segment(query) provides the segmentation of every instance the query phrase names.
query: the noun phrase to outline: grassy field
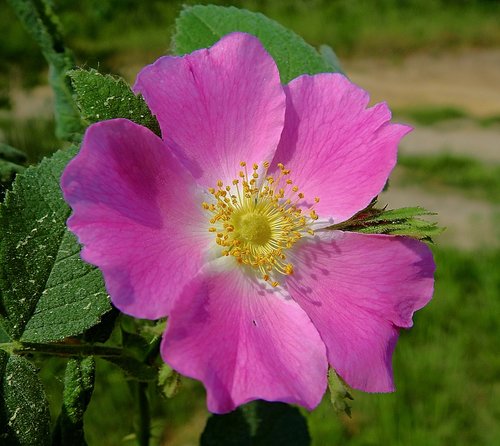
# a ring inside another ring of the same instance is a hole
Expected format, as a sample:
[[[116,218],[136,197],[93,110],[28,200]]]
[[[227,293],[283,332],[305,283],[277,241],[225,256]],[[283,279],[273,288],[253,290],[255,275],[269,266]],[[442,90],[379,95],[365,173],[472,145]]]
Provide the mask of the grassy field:
[[[500,45],[500,3],[493,0],[379,0],[375,1],[365,0],[212,0],[167,0],[151,2],[138,2],[131,0],[87,0],[81,3],[70,0],[52,0],[53,5],[60,18],[68,45],[74,50],[80,64],[112,69],[115,60],[121,56],[133,54],[137,62],[142,63],[167,51],[175,19],[184,4],[209,3],[242,7],[265,14],[297,32],[313,45],[328,44],[336,50],[341,58],[357,56],[391,56],[397,58],[415,51],[436,52],[467,47],[492,47]],[[0,105],[13,75],[18,78],[22,71],[22,81],[26,86],[44,82],[40,70],[44,62],[34,43],[19,24],[5,1],[0,6],[0,28],[4,34],[0,51]]]
[[[450,190],[455,189],[468,196],[486,200],[496,203],[500,203],[500,166],[482,163],[471,157],[457,156],[444,153],[433,156],[400,155],[398,161],[399,165],[405,168],[403,182],[407,184],[419,183],[431,190],[439,186],[446,187]]]

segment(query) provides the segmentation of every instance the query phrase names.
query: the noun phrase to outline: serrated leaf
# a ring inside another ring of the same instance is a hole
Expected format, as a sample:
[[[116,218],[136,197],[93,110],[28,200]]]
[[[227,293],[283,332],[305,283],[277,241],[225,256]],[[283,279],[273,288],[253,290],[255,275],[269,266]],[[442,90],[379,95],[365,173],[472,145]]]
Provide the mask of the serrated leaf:
[[[226,415],[212,415],[209,419],[200,440],[200,446],[244,446],[248,445],[271,446],[308,446],[311,442],[306,420],[297,408],[281,403],[271,403],[263,401],[256,401],[239,408]]]
[[[28,446],[48,446],[50,442],[50,413],[43,387],[37,375],[35,367],[28,361],[22,357],[15,355],[10,355],[0,349],[0,444],[5,445]]]
[[[176,32],[173,37],[174,49],[177,54],[186,54],[200,48],[205,48],[211,46],[223,36],[229,33],[237,31],[253,34],[259,39],[275,61],[278,67],[282,83],[287,83],[301,74],[314,74],[324,72],[341,71],[332,66],[331,61],[327,61],[310,45],[305,42],[301,37],[274,21],[261,14],[233,7],[226,7],[210,5],[206,6],[198,5],[184,8],[176,22]]]
[[[340,378],[334,370],[330,368],[328,372],[328,384],[330,395],[330,401],[334,410],[338,413],[344,413],[350,417],[351,417],[351,409],[349,401],[353,400],[348,388],[344,382]]]
[[[368,234],[378,234],[399,235],[411,237],[421,240],[432,242],[432,237],[441,234],[444,229],[438,226],[437,223],[421,219],[416,217],[436,214],[421,207],[409,207],[389,210],[375,208],[376,200],[374,200],[367,208],[359,212],[348,220],[332,226],[328,229],[358,232]]]
[[[76,96],[76,100],[82,116],[89,123],[93,123],[104,120],[118,118],[126,118],[150,129],[158,135],[160,135],[159,125],[156,119],[151,113],[142,96],[134,94],[127,83],[122,78],[109,75],[104,75],[93,69],[87,70],[80,69],[71,71],[68,74],[71,79]]]
[[[80,334],[87,329],[98,323],[103,314],[110,310],[109,300],[99,271],[79,259],[80,247],[73,236],[66,229],[66,221],[71,211],[64,201],[59,186],[59,178],[64,167],[76,152],[76,147],[70,150],[58,152],[35,167],[31,167],[17,177],[0,208],[0,261],[0,312],[4,318],[4,327],[11,338],[32,342],[49,342]]]
[[[109,312],[105,313],[101,318],[100,322],[84,332],[83,337],[82,336],[83,341],[91,343],[96,342],[103,343],[107,341],[112,335],[115,325],[117,319],[120,313],[116,308],[112,308]]]
[[[366,221],[372,222],[385,221],[397,221],[406,220],[420,216],[429,215],[435,215],[435,213],[428,211],[421,207],[406,207],[404,208],[395,209],[387,210],[383,210],[379,213],[366,219]]]
[[[67,445],[76,446],[86,446],[83,425],[83,418],[93,392],[95,376],[95,361],[93,357],[87,357],[82,359],[70,359],[67,364],[64,379],[63,404],[54,433],[52,446],[63,446]]]

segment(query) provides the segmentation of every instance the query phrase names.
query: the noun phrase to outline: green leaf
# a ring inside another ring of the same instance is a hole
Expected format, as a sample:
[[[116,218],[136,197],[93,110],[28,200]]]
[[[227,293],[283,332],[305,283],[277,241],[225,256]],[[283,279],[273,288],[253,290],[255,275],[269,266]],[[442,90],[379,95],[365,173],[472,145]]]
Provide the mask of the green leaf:
[[[340,61],[333,49],[329,46],[325,44],[321,45],[320,46],[319,51],[324,60],[331,66],[334,72],[338,72],[343,73],[343,69],[342,69]]]
[[[0,325],[0,344],[5,343],[10,343],[11,339],[10,338],[3,328],[1,324]]]
[[[70,359],[67,364],[64,380],[63,405],[57,423],[53,437],[53,446],[62,446],[66,445],[77,446],[84,446],[87,444],[84,437],[83,420],[84,414],[90,401],[94,387],[95,371],[95,361],[93,357],[88,357],[81,359]]]
[[[164,363],[160,368],[158,375],[158,386],[162,394],[167,398],[171,398],[175,396],[178,392],[182,384],[182,378],[180,374],[171,368],[168,364]]]
[[[334,370],[330,368],[328,372],[328,385],[330,393],[330,400],[332,405],[334,409],[337,413],[344,413],[350,417],[351,417],[351,409],[349,401],[353,399],[346,384],[344,383]]]
[[[4,327],[11,338],[31,342],[49,342],[80,334],[97,323],[110,308],[109,300],[105,290],[100,271],[79,259],[80,248],[74,236],[66,230],[66,221],[71,211],[62,198],[59,185],[59,178],[64,167],[76,152],[76,147],[66,151],[60,151],[36,167],[31,167],[17,177],[0,208],[0,293],[0,312],[4,318]]]
[[[272,20],[261,14],[233,7],[224,7],[211,5],[205,6],[198,5],[193,7],[186,7],[181,13],[176,22],[176,32],[173,37],[174,49],[177,54],[186,54],[198,49],[211,46],[226,34],[237,31],[249,33],[258,37],[277,64],[280,74],[282,83],[287,83],[301,74],[314,74],[324,72],[340,71],[338,67],[332,66],[331,61],[327,61],[310,45],[305,42],[301,37]]]
[[[83,337],[82,336],[83,341],[91,343],[96,342],[104,343],[111,337],[114,329],[116,321],[120,313],[116,308],[112,308],[109,312],[105,313],[101,318],[100,322],[84,332]]]
[[[244,413],[239,409],[225,415],[214,415],[210,416],[200,439],[200,446],[252,446],[252,437],[250,425],[246,419]]]
[[[79,114],[72,97],[71,87],[66,77],[67,71],[74,68],[74,59],[72,53],[65,47],[60,30],[60,25],[51,7],[51,2],[47,0],[8,0],[21,22],[37,43],[49,65],[49,81],[55,96],[56,133],[59,138],[71,141],[77,139],[83,129]]]
[[[43,387],[37,375],[35,367],[28,360],[16,355],[10,355],[0,349],[0,444],[18,446],[45,446],[50,444],[50,413]]]
[[[311,442],[306,420],[297,408],[281,403],[271,403],[263,401],[256,401],[241,407],[226,415],[212,415],[208,420],[200,441],[200,446],[249,446],[253,445],[264,446],[308,446]]]
[[[372,222],[391,221],[395,222],[399,221],[403,221],[420,216],[429,215],[437,215],[433,212],[428,211],[421,207],[406,207],[397,209],[385,210],[385,209],[381,212],[366,219],[367,222]]]
[[[76,101],[83,118],[89,123],[93,123],[104,120],[118,118],[127,118],[138,124],[142,125],[148,128],[158,135],[160,135],[159,125],[156,119],[151,113],[142,96],[134,94],[127,83],[121,78],[108,75],[104,75],[93,69],[87,70],[72,70],[69,73],[76,95]]]
[[[347,221],[329,227],[328,229],[350,231],[371,234],[380,234],[401,235],[432,242],[432,237],[438,235],[443,232],[444,228],[439,227],[437,223],[417,218],[421,216],[434,215],[436,214],[421,207],[411,207],[389,210],[375,208],[376,200],[374,200],[367,208],[359,212]]]

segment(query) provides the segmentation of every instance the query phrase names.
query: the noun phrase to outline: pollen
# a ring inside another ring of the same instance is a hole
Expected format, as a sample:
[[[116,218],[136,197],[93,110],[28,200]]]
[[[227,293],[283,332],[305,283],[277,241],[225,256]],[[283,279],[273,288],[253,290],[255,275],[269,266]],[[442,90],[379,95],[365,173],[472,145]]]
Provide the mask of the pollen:
[[[217,180],[217,188],[207,188],[212,198],[211,202],[203,202],[202,207],[208,214],[208,231],[214,233],[216,243],[221,249],[221,255],[233,257],[238,264],[249,266],[259,273],[261,278],[273,287],[279,286],[281,277],[295,273],[293,264],[289,262],[287,255],[289,249],[303,237],[314,235],[312,224],[319,218],[312,206],[306,206],[305,196],[291,178],[291,171],[282,164],[278,164],[278,172],[273,175],[268,175],[270,163],[266,161],[261,166],[243,161],[238,164],[245,171],[237,171],[234,179],[225,184],[222,180]],[[314,203],[319,203],[319,198],[313,197]],[[251,173],[247,166],[253,167]]]

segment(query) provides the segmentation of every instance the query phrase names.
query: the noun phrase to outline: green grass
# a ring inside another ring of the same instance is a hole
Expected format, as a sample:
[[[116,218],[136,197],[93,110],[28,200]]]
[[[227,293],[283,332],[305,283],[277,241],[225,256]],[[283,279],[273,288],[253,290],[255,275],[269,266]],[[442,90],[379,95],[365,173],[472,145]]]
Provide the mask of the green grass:
[[[52,2],[59,16],[70,48],[75,49],[80,64],[107,67],[117,54],[140,53],[159,55],[167,51],[175,19],[183,4],[211,3],[241,7],[261,12],[291,28],[313,45],[326,43],[333,47],[341,58],[357,55],[387,55],[396,57],[419,50],[438,51],[468,47],[495,47],[500,45],[500,4],[494,1],[482,0],[461,1],[441,0],[408,0],[401,2],[394,0],[380,0],[376,2],[367,0],[277,0],[273,1],[257,0],[167,0],[151,2],[140,2],[128,0],[88,0],[84,2],[76,2],[72,0],[56,0]],[[0,71],[3,84],[7,82],[8,74],[14,65],[22,68],[22,78],[26,84],[31,85],[41,80],[39,74],[44,65],[43,59],[29,35],[24,31],[7,4],[3,1],[0,5],[0,27],[3,33],[3,44],[0,50]]]
[[[454,107],[446,106],[438,107],[428,106],[426,107],[419,107],[400,109],[393,110],[393,113],[396,117],[408,119],[419,125],[428,126],[434,125],[442,122],[456,119],[471,118],[464,110]]]
[[[419,156],[401,155],[398,160],[398,165],[404,167],[403,183],[418,183],[422,185],[452,187],[467,195],[496,202],[500,202],[500,166],[495,164],[485,164],[472,158],[447,154],[432,156]]]
[[[494,115],[487,117],[481,118],[480,117],[478,121],[481,126],[487,128],[496,125],[500,125],[500,115]]]
[[[409,120],[421,126],[431,126],[445,122],[460,119],[468,119],[485,128],[500,124],[500,115],[494,115],[482,117],[477,117],[470,114],[463,109],[451,106],[419,106],[417,107],[412,107],[393,109],[393,114],[396,119],[404,119]]]

